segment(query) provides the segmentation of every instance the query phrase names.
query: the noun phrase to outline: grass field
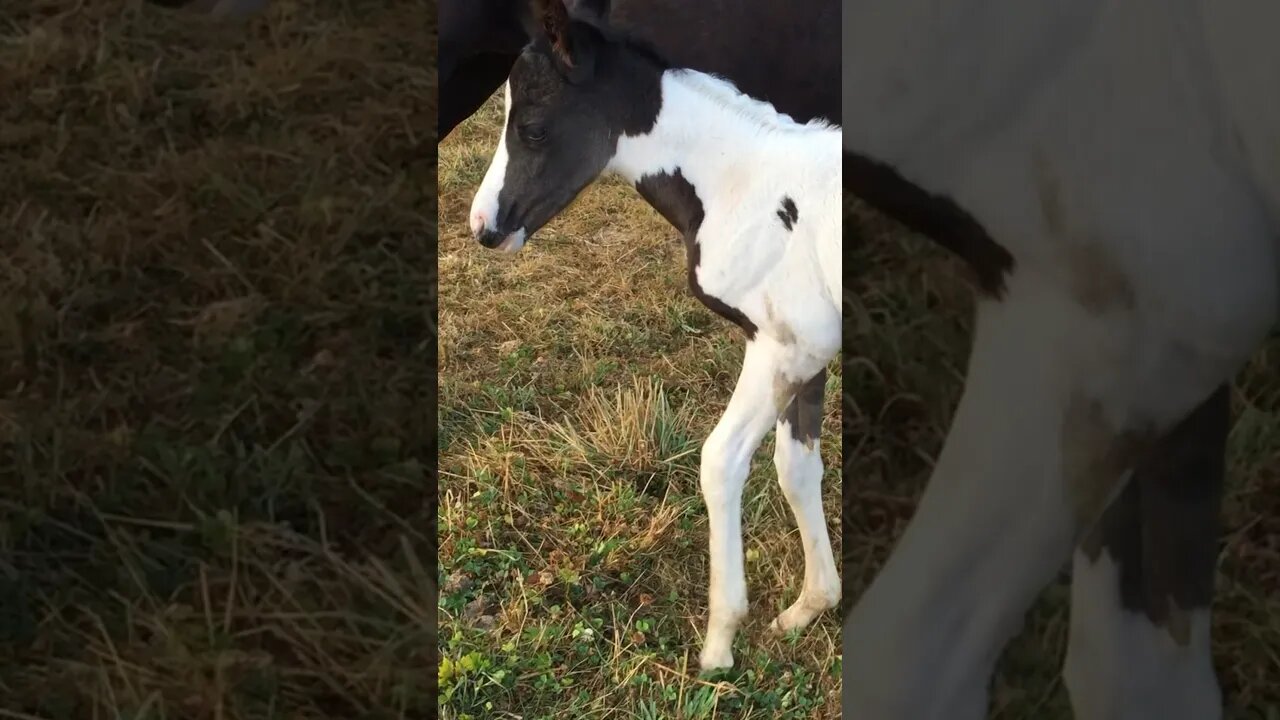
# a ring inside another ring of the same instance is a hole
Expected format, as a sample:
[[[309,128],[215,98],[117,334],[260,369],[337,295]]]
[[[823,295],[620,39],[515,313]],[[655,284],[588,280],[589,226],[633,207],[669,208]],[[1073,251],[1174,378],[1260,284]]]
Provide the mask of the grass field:
[[[772,467],[772,440],[759,451],[745,497],[744,520],[752,614],[736,646],[734,670],[700,680],[696,661],[706,615],[706,522],[697,480],[699,446],[727,403],[741,363],[742,333],[701,306],[686,289],[684,250],[675,233],[629,186],[613,180],[596,184],[514,258],[484,249],[468,237],[466,212],[486,168],[503,118],[498,97],[446,140],[440,148],[441,555],[441,698],[444,718],[640,718],[644,720],[712,718],[839,718],[839,620],[832,612],[806,632],[779,640],[766,637],[768,621],[796,597],[803,575],[802,549]],[[825,494],[833,536],[839,524],[839,372],[830,379],[824,432]]]
[[[7,720],[422,718],[434,715],[435,580],[430,472],[434,447],[434,2],[283,0],[245,26],[194,22],[124,0],[0,2],[0,718]]]

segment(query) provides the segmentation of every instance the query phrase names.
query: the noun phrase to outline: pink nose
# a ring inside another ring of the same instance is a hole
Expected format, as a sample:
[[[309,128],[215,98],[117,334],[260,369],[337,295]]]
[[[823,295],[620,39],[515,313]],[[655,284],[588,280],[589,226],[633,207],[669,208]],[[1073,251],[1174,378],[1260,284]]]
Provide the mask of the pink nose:
[[[485,215],[481,212],[478,211],[471,214],[470,221],[470,229],[473,236],[479,235],[486,225],[486,220]]]

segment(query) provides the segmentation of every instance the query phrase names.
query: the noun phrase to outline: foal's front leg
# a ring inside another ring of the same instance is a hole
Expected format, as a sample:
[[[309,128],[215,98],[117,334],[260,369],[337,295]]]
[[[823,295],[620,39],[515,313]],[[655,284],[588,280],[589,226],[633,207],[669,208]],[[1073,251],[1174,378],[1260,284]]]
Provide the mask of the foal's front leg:
[[[771,338],[758,336],[747,344],[742,369],[732,397],[722,417],[703,445],[701,458],[700,481],[708,515],[710,563],[709,620],[700,661],[703,670],[731,667],[733,663],[731,648],[736,629],[748,611],[741,529],[741,498],[753,454],[794,393],[791,383],[782,377],[785,348]]]

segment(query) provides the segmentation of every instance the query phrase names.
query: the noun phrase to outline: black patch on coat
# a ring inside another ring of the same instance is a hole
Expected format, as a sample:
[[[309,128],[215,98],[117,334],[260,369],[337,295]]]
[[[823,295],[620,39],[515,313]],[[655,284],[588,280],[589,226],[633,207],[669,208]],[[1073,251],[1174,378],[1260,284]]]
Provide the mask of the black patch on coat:
[[[781,417],[781,422],[789,424],[792,437],[798,442],[808,445],[817,442],[821,433],[826,375],[826,370],[824,369],[801,385]]]
[[[672,174],[647,175],[636,183],[636,188],[643,198],[682,234],[686,244],[689,287],[694,296],[712,311],[743,329],[749,339],[753,339],[757,331],[756,325],[739,310],[704,292],[697,280],[696,271],[700,262],[700,250],[697,238],[697,233],[705,216],[704,207],[695,189],[678,169]]]
[[[1119,568],[1121,604],[1128,611],[1144,613],[1154,624],[1169,627],[1171,602],[1183,611],[1207,608],[1212,601],[1219,543],[1226,442],[1230,424],[1230,389],[1223,385],[1163,437],[1137,464],[1129,484],[1106,510],[1082,547],[1089,561],[1096,561],[1104,548]]]
[[[789,231],[793,230],[793,226],[798,220],[798,210],[793,200],[787,196],[783,196],[781,203],[781,208],[777,211],[777,215],[781,220],[785,228]]]

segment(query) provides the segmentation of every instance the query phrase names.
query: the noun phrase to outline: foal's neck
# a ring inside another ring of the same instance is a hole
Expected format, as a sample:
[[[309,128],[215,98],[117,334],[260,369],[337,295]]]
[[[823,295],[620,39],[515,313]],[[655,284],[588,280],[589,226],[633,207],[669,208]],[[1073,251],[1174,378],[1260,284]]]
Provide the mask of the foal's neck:
[[[663,73],[661,84],[662,105],[653,127],[647,134],[621,137],[609,168],[634,183],[649,177],[680,171],[685,178],[700,177],[716,183],[738,172],[745,178],[763,169],[775,174],[787,172],[788,168],[804,168],[803,158],[796,155],[817,150],[814,133],[825,133],[839,143],[839,130],[820,123],[801,124],[778,112],[766,103],[746,97],[723,79],[690,70],[669,70]],[[829,152],[835,157],[833,144]]]

